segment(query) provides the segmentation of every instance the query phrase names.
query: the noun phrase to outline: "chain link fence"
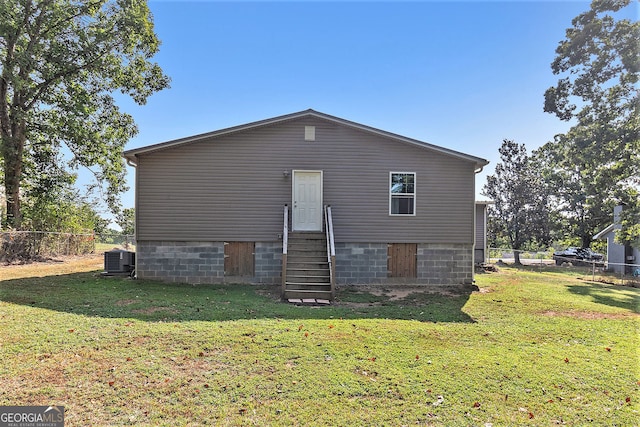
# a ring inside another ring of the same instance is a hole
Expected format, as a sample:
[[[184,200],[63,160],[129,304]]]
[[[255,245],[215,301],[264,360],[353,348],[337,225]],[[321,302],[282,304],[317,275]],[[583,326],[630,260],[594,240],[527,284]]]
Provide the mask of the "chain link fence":
[[[95,234],[95,243],[94,252],[99,253],[115,249],[124,249],[130,251],[135,251],[135,235],[111,234],[104,233],[102,234]]]
[[[489,264],[514,264],[515,260],[515,253],[518,252],[521,264],[527,266],[532,266],[540,268],[559,269],[569,270],[589,277],[594,281],[612,284],[626,285],[640,287],[640,264],[626,263],[618,263],[610,262],[606,259],[600,260],[592,260],[578,259],[574,257],[559,256],[555,255],[552,250],[548,251],[514,251],[513,249],[497,248],[489,248],[489,255],[487,260]],[[620,268],[614,268],[615,265]]]
[[[74,256],[105,252],[114,249],[120,249],[135,250],[135,241],[133,235],[82,233],[71,233],[28,231],[8,231],[0,233],[0,262],[7,263],[32,261],[44,259],[55,256]]]

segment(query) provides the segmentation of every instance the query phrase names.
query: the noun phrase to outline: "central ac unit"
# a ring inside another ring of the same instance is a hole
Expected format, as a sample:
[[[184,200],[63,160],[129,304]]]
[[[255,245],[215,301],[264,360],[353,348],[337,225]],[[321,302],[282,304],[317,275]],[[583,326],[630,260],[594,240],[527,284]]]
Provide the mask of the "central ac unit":
[[[104,268],[107,273],[127,273],[133,271],[135,267],[135,254],[136,253],[124,250],[113,250],[104,253]]]

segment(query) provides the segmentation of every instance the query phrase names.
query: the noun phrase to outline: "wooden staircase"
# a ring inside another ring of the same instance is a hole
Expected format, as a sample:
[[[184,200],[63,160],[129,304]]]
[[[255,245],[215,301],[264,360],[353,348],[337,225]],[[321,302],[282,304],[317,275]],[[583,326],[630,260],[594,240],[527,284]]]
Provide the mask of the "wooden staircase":
[[[302,299],[332,300],[330,269],[327,251],[327,240],[324,232],[289,232],[288,237],[288,248],[283,296],[284,300],[295,299]]]

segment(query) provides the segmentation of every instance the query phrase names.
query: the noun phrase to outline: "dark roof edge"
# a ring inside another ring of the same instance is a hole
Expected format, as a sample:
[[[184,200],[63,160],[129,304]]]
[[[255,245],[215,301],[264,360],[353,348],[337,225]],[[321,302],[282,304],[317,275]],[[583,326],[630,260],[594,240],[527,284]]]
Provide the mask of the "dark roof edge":
[[[327,120],[367,132],[375,134],[400,141],[473,162],[476,164],[476,168],[481,168],[490,163],[485,159],[442,147],[382,130],[316,111],[312,109],[308,109],[302,111],[231,127],[222,129],[215,131],[169,141],[138,148],[124,151],[124,157],[135,162],[135,155],[157,151],[174,147],[180,145],[199,141],[207,138],[220,136],[246,130],[278,123],[307,116],[311,116]]]

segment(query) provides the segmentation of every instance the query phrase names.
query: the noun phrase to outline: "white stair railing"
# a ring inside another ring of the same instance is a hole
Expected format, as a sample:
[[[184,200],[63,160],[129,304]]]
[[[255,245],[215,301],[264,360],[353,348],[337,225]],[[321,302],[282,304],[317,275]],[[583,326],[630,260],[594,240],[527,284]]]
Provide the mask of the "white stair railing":
[[[325,221],[325,226],[327,245],[327,254],[329,266],[330,278],[331,299],[335,298],[335,245],[333,228],[332,211],[330,205],[325,205],[324,209]]]
[[[285,293],[286,289],[287,271],[287,264],[288,242],[288,233],[289,235],[288,224],[289,221],[288,218],[289,211],[287,203],[284,206],[284,221],[282,238],[283,242],[282,263],[282,274],[281,272],[282,279],[282,297],[284,298]]]

